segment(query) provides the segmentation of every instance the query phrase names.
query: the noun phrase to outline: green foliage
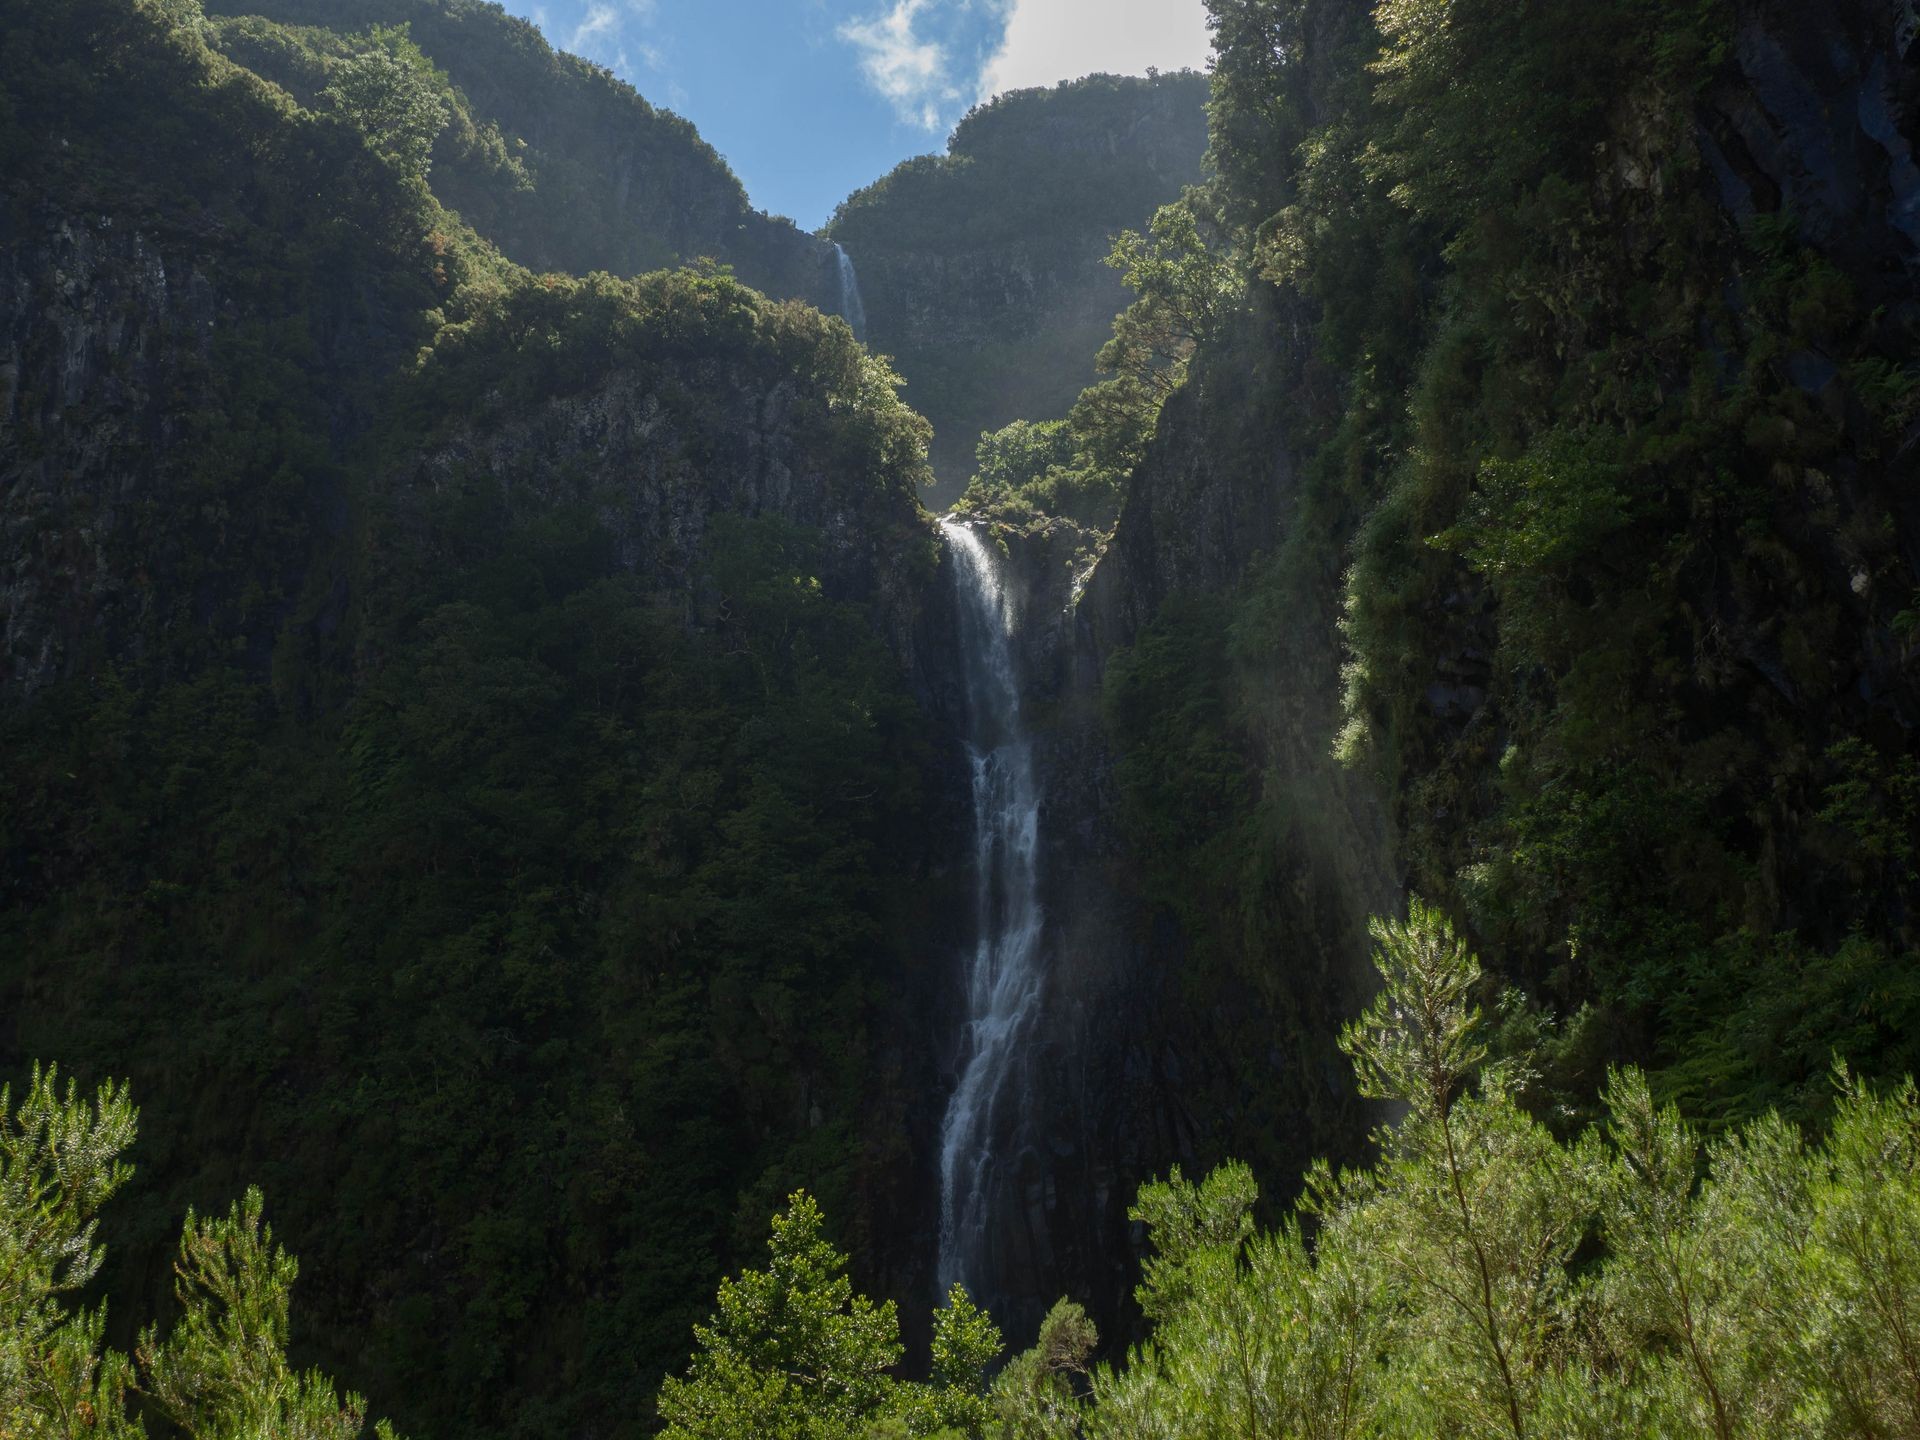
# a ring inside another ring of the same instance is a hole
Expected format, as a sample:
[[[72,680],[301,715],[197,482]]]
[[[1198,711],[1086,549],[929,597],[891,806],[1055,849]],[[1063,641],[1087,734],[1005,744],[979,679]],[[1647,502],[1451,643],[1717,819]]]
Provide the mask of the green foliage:
[[[927,751],[910,694],[865,605],[843,598],[821,533],[777,518],[714,518],[677,597],[628,565],[603,518],[632,501],[612,475],[602,492],[552,491],[478,467],[447,469],[434,487],[382,483],[355,503],[351,606],[289,616],[273,673],[232,665],[175,681],[126,672],[63,688],[8,718],[3,939],[7,991],[44,997],[19,1009],[19,1044],[62,1046],[91,1066],[119,1065],[181,1117],[148,1169],[156,1201],[180,1208],[243,1164],[287,1198],[277,1220],[318,1281],[298,1336],[423,1433],[495,1434],[494,1426],[645,1423],[655,1385],[754,1214],[803,1179],[847,1213],[863,1260],[876,1242],[858,1181],[903,1163],[885,1126],[903,1082],[874,1063],[914,910]],[[421,446],[569,396],[616,369],[652,386],[689,449],[726,454],[725,415],[675,377],[697,368],[788,399],[797,459],[890,543],[924,543],[913,501],[925,430],[842,327],[801,306],[772,306],[721,275],[681,275],[503,289],[443,332],[393,406],[376,474],[411,473]],[[135,1213],[112,1282],[138,1303],[165,1235]],[[192,1105],[216,1084],[253,1098],[246,1105]]]
[[[909,1432],[920,1436],[953,1432],[977,1440],[988,1432],[994,1413],[988,1392],[990,1371],[1003,1352],[1002,1336],[990,1317],[973,1303],[963,1287],[957,1284],[948,1291],[947,1304],[934,1312],[930,1383],[910,1420]]]
[[[1915,857],[1916,832],[1920,832],[1920,761],[1910,754],[1891,759],[1880,757],[1859,737],[1848,737],[1828,749],[1826,760],[1840,776],[1826,787],[1826,804],[1817,818],[1845,832],[1858,853],[1869,861],[1893,863],[1910,871]]]
[[[1017,420],[999,431],[982,434],[976,453],[977,468],[972,485],[984,494],[1009,494],[1030,489],[1056,469],[1067,467],[1074,457],[1074,434],[1065,420],[1032,422]]]
[[[134,1376],[126,1358],[102,1350],[105,1308],[70,1310],[68,1298],[84,1289],[101,1268],[102,1252],[95,1239],[99,1209],[130,1180],[132,1169],[120,1158],[134,1137],[136,1114],[124,1088],[104,1084],[91,1101],[82,1101],[72,1080],[61,1093],[56,1070],[35,1068],[19,1108],[13,1106],[11,1088],[0,1088],[0,1431],[25,1437],[68,1435],[126,1436],[140,1433],[127,1419],[126,1396]]]
[[[156,1326],[142,1334],[136,1365],[104,1344],[105,1308],[69,1310],[67,1301],[96,1277],[103,1255],[95,1240],[99,1211],[133,1176],[121,1156],[133,1142],[137,1118],[125,1086],[103,1085],[91,1102],[81,1100],[72,1082],[60,1093],[55,1070],[35,1068],[23,1103],[14,1110],[10,1090],[0,1088],[0,1419],[7,1435],[139,1437],[149,1415],[190,1440],[245,1440],[269,1435],[297,1440],[353,1440],[364,1433],[364,1405],[356,1395],[339,1399],[331,1382],[315,1370],[299,1375],[288,1366],[289,1292],[298,1268],[263,1225],[261,1193],[251,1189],[224,1220],[201,1220],[189,1213],[175,1270],[182,1315],[163,1341]],[[396,1440],[383,1421],[375,1428],[379,1440]]]
[[[886,1372],[901,1357],[893,1303],[878,1306],[854,1294],[845,1273],[846,1259],[822,1238],[822,1216],[816,1203],[804,1193],[795,1193],[786,1212],[774,1219],[769,1268],[722,1282],[714,1321],[695,1332],[700,1348],[685,1379],[669,1377],[661,1389],[659,1408],[671,1440],[726,1440],[762,1435],[772,1440],[854,1435],[893,1402],[893,1386]]]
[[[1009,92],[974,110],[956,128],[945,155],[913,158],[842,203],[826,230],[859,264],[878,347],[894,354],[911,382],[909,399],[935,426],[933,461],[942,486],[965,482],[981,432],[1002,429],[1019,417],[1038,423],[1064,416],[1096,376],[1094,360],[1126,292],[1097,266],[1117,233],[1139,229],[1201,174],[1205,76],[1186,72],[1145,77],[1091,76],[1051,88]],[[1050,513],[1107,517],[1117,509],[1119,473],[1075,463],[1041,506]],[[934,283],[947,288],[934,304],[924,292]]]
[[[295,1260],[277,1245],[263,1219],[264,1200],[258,1189],[250,1189],[224,1218],[199,1218],[189,1212],[176,1266],[176,1294],[183,1313],[163,1343],[156,1328],[143,1333],[139,1351],[147,1392],[177,1426],[193,1437],[285,1436],[292,1440],[355,1440],[364,1430],[364,1404],[354,1395],[341,1400],[331,1381],[316,1370],[298,1374],[288,1364],[290,1290],[299,1270]],[[391,1428],[384,1421],[376,1428],[381,1440],[394,1440]]]
[[[974,249],[1088,230],[1101,235],[1144,220],[1170,197],[1166,177],[1190,173],[1200,151],[1205,78],[1190,71],[1143,78],[1098,74],[1054,86],[1007,92],[972,110],[955,128],[944,156],[919,156],[841,202],[826,232],[857,256],[873,249]],[[1035,144],[1035,136],[1058,137],[1055,144]]]
[[[1095,364],[1113,377],[1085,388],[1064,421],[1016,421],[997,432],[981,434],[975,472],[959,503],[969,510],[1009,521],[1045,515],[1068,518],[1104,537],[1116,522],[1126,479],[1144,456],[1166,398],[1183,382],[1194,346],[1217,335],[1243,287],[1233,261],[1213,243],[1196,211],[1201,197],[1192,195],[1155,213],[1149,237],[1129,230],[1116,237],[1106,263],[1120,272],[1137,299],[1114,319],[1111,339],[1099,350]]]
[[[803,1180],[842,1210],[863,1263],[884,1238],[867,1206],[904,1159],[888,1125],[913,1077],[879,1063],[903,987],[895,957],[923,918],[909,881],[924,851],[925,738],[871,606],[847,599],[825,536],[771,517],[675,529],[674,580],[644,567],[619,519],[636,511],[635,476],[540,472],[538,444],[510,455],[511,480],[476,457],[527,414],[558,415],[612,373],[657,398],[672,482],[694,495],[732,473],[737,398],[781,395],[789,464],[888,554],[930,549],[916,500],[927,435],[887,368],[809,307],[771,304],[719,271],[539,281],[508,266],[337,117],[306,108],[362,42],[238,23],[171,28],[126,0],[62,0],[11,14],[0,84],[32,159],[9,177],[59,205],[96,196],[101,235],[159,235],[180,331],[140,331],[156,363],[117,380],[169,443],[110,461],[153,482],[100,527],[125,606],[78,627],[70,678],[0,716],[0,1002],[6,1054],[61,1053],[85,1073],[124,1073],[176,1122],[144,1142],[142,1200],[105,1219],[113,1326],[89,1314],[104,1342],[132,1343],[131,1317],[163,1305],[172,1215],[260,1178],[307,1276],[280,1397],[321,1429],[344,1410],[304,1377],[315,1358],[429,1435],[647,1427],[659,1375],[768,1203]],[[14,430],[54,474],[103,462],[57,449],[74,433],[105,443],[118,410]],[[209,1340],[174,1373],[218,1403],[227,1308],[200,1288]],[[207,37],[286,51],[282,90],[210,50]],[[476,55],[441,56],[461,17],[420,10],[410,36],[453,73]],[[228,1257],[265,1283],[281,1273],[240,1217]],[[451,181],[458,117],[434,152],[433,184]],[[232,303],[204,338],[190,296]]]
[[[1089,1376],[1092,1356],[1098,1344],[1098,1331],[1084,1309],[1076,1303],[1062,1298],[1043,1318],[1034,1347],[1012,1358],[993,1385],[992,1401],[1006,1440],[1043,1440],[1075,1433],[1082,1408],[1078,1385]]]
[[[1600,136],[1622,60],[1639,60],[1654,83],[1690,87],[1711,63],[1726,13],[1719,0],[1668,5],[1658,0],[1614,0],[1598,4],[1561,0],[1540,7],[1513,0],[1382,0],[1374,15],[1384,43],[1373,69],[1387,124],[1372,151],[1372,164],[1392,183],[1395,199],[1454,228],[1464,227],[1486,209],[1506,204],[1546,173],[1576,168]]]
[[[1614,1071],[1603,1094],[1604,1120],[1572,1140],[1557,1140],[1523,1110],[1520,1070],[1482,1064],[1487,1038],[1473,999],[1481,966],[1441,912],[1415,902],[1406,920],[1375,923],[1381,994],[1344,1038],[1364,1084],[1400,1114],[1379,1132],[1379,1160],[1357,1172],[1312,1171],[1298,1215],[1269,1232],[1254,1226],[1255,1183],[1245,1166],[1225,1164],[1196,1185],[1177,1173],[1142,1187],[1133,1212],[1152,1244],[1138,1295],[1151,1333],[1121,1364],[1089,1365],[1097,1337],[1080,1308],[1062,1300],[1045,1320],[1036,1347],[1012,1360],[992,1390],[1002,1436],[1036,1440],[1356,1440],[1405,1436],[1780,1436],[1848,1440],[1908,1433],[1919,1420],[1920,1367],[1907,1340],[1920,1316],[1920,1097],[1912,1082],[1880,1093],[1839,1072],[1834,1125],[1815,1143],[1775,1115],[1761,1118],[1707,1146],[1636,1070]]]
[[[213,0],[212,40],[222,51],[311,108],[323,108],[321,94],[345,67],[368,72],[375,96],[409,83],[405,74],[367,55],[363,36],[404,28],[408,42],[426,57],[449,120],[433,145],[430,182],[434,196],[512,261],[536,270],[633,275],[711,254],[722,256],[759,288],[786,294],[804,292],[813,276],[791,274],[796,257],[818,254],[791,224],[754,212],[737,177],[688,120],[653,105],[604,67],[555,50],[531,22],[483,0]]]
[[[1314,919],[1317,899],[1299,880],[1329,836],[1298,829],[1298,797],[1387,811],[1372,843],[1400,881],[1441,900],[1485,949],[1491,970],[1579,1028],[1543,1041],[1558,1124],[1589,1109],[1611,1062],[1647,1065],[1656,1091],[1717,1127],[1778,1107],[1807,1122],[1828,1110],[1826,1034],[1865,1072],[1885,1079],[1915,1064],[1905,1033],[1915,970],[1908,745],[1883,717],[1911,709],[1910,543],[1888,437],[1910,418],[1908,355],[1864,297],[1880,284],[1785,210],[1736,222],[1718,205],[1694,98],[1728,71],[1734,17],[1723,2],[1514,4],[1499,0],[1342,6],[1302,0],[1216,0],[1210,178],[1194,195],[1214,247],[1251,281],[1193,357],[1187,429],[1205,458],[1208,500],[1272,494],[1275,453],[1286,457],[1273,562],[1208,556],[1219,643],[1193,636],[1177,596],[1137,640],[1142,652],[1181,634],[1199,659],[1113,710],[1138,678],[1124,659],[1108,671],[1118,777],[1122,808],[1142,892],[1179,916],[1183,954],[1241,952],[1258,924],[1290,937]],[[1309,1043],[1321,980],[1293,965],[1290,1040]],[[1258,779],[1225,808],[1187,759],[1197,753]],[[1179,824],[1211,807],[1245,839],[1213,856]],[[1230,1008],[1224,967],[1195,989],[1201,1014]]]
[[[1146,236],[1129,230],[1117,236],[1107,262],[1139,298],[1115,320],[1114,335],[1096,359],[1101,367],[1163,396],[1179,386],[1194,347],[1217,338],[1244,291],[1233,254],[1219,243],[1216,224],[1202,218],[1200,194],[1191,192],[1179,202],[1158,209]]]
[[[426,179],[434,143],[451,114],[442,92],[446,80],[408,36],[405,25],[375,28],[368,33],[368,48],[336,68],[321,98],[359,130],[369,146],[416,180]]]
[[[667,1440],[827,1440],[878,1435],[981,1437],[989,1420],[985,1373],[1002,1351],[998,1331],[958,1285],[934,1317],[931,1381],[922,1385],[899,1382],[888,1373],[902,1357],[893,1303],[878,1306],[854,1292],[846,1275],[847,1258],[824,1238],[821,1209],[806,1193],[796,1193],[773,1223],[769,1267],[722,1281],[713,1320],[694,1331],[699,1347],[685,1377],[668,1377],[658,1402]]]

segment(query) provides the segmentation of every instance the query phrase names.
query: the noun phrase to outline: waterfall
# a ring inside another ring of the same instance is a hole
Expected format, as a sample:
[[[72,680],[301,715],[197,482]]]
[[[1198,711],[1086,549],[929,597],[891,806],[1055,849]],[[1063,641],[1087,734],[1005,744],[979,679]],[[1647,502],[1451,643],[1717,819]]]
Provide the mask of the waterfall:
[[[940,523],[954,564],[969,722],[967,739],[975,830],[975,940],[964,971],[967,1019],[960,1077],[942,1124],[940,1154],[941,1208],[938,1273],[941,1291],[960,1281],[979,1295],[991,1206],[1002,1156],[996,1152],[996,1138],[1023,1127],[1013,1123],[1026,1098],[1014,1078],[1025,1032],[1040,1000],[1040,908],[1037,865],[1039,796],[1030,741],[1022,725],[1012,634],[1014,612],[995,551],[965,522],[949,516]]]
[[[842,246],[836,242],[834,246],[840,291],[840,313],[848,322],[858,340],[864,342],[866,338],[866,314],[853,261]]]

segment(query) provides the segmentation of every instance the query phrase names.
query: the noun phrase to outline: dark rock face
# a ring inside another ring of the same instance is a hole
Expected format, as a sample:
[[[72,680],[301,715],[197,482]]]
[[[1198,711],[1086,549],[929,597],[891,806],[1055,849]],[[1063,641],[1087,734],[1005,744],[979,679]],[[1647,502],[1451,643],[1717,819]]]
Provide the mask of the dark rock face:
[[[1283,448],[1252,460],[1223,450],[1220,426],[1260,402],[1257,379],[1222,368],[1204,370],[1166,406],[1155,445],[1130,481],[1125,506],[1108,549],[1090,580],[1076,616],[1084,652],[1095,659],[1131,642],[1171,595],[1217,592],[1232,588],[1253,558],[1277,545],[1293,484],[1294,458]]]
[[[366,421],[360,378],[395,367],[417,331],[383,294],[394,278],[374,258],[361,276],[333,288],[323,309],[306,308],[307,295],[259,288],[234,273],[243,266],[215,234],[194,235],[152,217],[39,200],[0,211],[0,534],[5,556],[0,604],[0,701],[18,700],[82,664],[120,659],[143,663],[199,649],[220,633],[226,658],[260,668],[316,554],[330,544],[345,520],[338,475],[319,465],[298,485],[271,485],[276,460],[251,474],[244,447],[225,448],[236,365],[222,348],[254,341],[277,325],[297,326],[311,383],[299,421],[311,435],[344,444]]]
[[[1795,216],[1802,240],[1833,260],[1876,302],[1896,307],[1896,323],[1911,327],[1920,303],[1920,167],[1914,155],[1920,84],[1914,7],[1905,0],[1854,0],[1830,6],[1799,6],[1775,0],[1755,0],[1741,7],[1731,66],[1702,106],[1702,146],[1719,185],[1722,202],[1736,220],[1785,207]]]
[[[874,605],[896,650],[910,666],[922,594],[935,595],[929,519],[910,496],[886,493],[830,468],[820,447],[809,444],[794,421],[798,384],[705,361],[664,387],[629,371],[613,370],[584,392],[478,413],[424,453],[402,484],[416,493],[436,490],[459,476],[498,486],[514,511],[533,515],[563,505],[588,504],[614,543],[621,568],[645,576],[695,621],[713,601],[700,565],[715,516],[775,516],[821,533],[825,542],[823,585],[836,597]],[[700,422],[690,423],[680,397],[699,395]]]
[[[128,511],[161,498],[130,458],[168,449],[179,436],[179,416],[164,401],[164,377],[178,357],[203,363],[215,316],[212,285],[192,260],[102,216],[81,216],[46,207],[28,214],[11,205],[0,211],[0,446],[6,482],[0,518],[0,552],[5,555],[0,604],[5,639],[0,684],[11,697],[30,693],[62,670],[73,644],[91,631],[127,629],[151,602],[120,564],[118,539],[129,523]]]
[[[1280,543],[1293,489],[1293,457],[1249,444],[1269,419],[1256,383],[1244,374],[1204,372],[1171,402],[1150,455],[1134,476],[1120,525],[1090,573],[1076,573],[1069,559],[1085,539],[1063,523],[1005,539],[1027,592],[1028,624],[1022,638],[1041,775],[1047,1001],[1024,1080],[1038,1096],[1032,1133],[1002,1137],[1021,1167],[1020,1197],[999,1220],[1007,1238],[990,1298],[1015,1343],[1026,1343],[1050,1303],[1064,1293],[1086,1302],[1114,1340],[1129,1334],[1140,1239],[1126,1215],[1138,1185],[1177,1164],[1193,1174],[1228,1156],[1246,1156],[1253,1131],[1303,1167],[1318,1154],[1347,1153],[1364,1124],[1330,1039],[1357,997],[1365,953],[1364,919],[1396,892],[1391,857],[1374,796],[1337,776],[1320,738],[1337,689],[1331,596],[1326,611],[1301,613],[1294,628],[1300,670],[1247,680],[1277,691],[1262,729],[1248,740],[1267,764],[1324,789],[1329,809],[1315,845],[1291,839],[1276,851],[1274,884],[1291,919],[1293,953],[1273,958],[1280,978],[1262,994],[1236,982],[1194,988],[1188,937],[1175,917],[1140,894],[1139,865],[1119,818],[1120,791],[1100,694],[1108,658],[1131,643],[1170,599],[1233,591],[1251,564]],[[1309,1030],[1324,1038],[1312,1053],[1295,1053],[1289,1038]]]
[[[1740,7],[1733,58],[1700,105],[1698,138],[1722,206],[1733,223],[1776,212],[1792,215],[1801,242],[1836,268],[1858,295],[1879,348],[1898,355],[1920,350],[1920,94],[1920,12],[1907,0],[1856,0],[1816,7],[1752,0]],[[1804,542],[1820,553],[1831,604],[1849,616],[1861,642],[1852,660],[1857,672],[1844,692],[1829,696],[1798,694],[1772,651],[1766,596],[1715,595],[1705,604],[1725,617],[1729,633],[1744,635],[1743,659],[1807,725],[1831,725],[1891,742],[1920,726],[1920,691],[1899,646],[1886,644],[1868,562],[1809,521]],[[1895,516],[1893,545],[1908,574],[1920,574],[1920,500],[1910,479],[1920,461],[1920,419],[1909,425],[1889,455],[1846,377],[1827,356],[1806,350],[1784,357],[1785,373],[1848,438],[1847,452],[1828,474],[1810,475],[1805,508],[1832,507],[1852,513],[1869,495]],[[1743,303],[1737,281],[1728,287],[1729,306],[1738,314]]]

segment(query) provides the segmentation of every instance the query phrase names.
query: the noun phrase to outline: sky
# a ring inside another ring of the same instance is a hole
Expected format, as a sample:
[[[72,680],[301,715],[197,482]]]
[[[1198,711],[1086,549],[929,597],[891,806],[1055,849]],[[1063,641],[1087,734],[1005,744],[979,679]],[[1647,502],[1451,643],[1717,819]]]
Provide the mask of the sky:
[[[740,176],[756,206],[814,229],[826,223],[839,201],[912,155],[942,151],[954,123],[975,103],[1007,89],[1048,84],[1098,71],[1125,73],[1205,67],[1209,43],[1202,0],[504,0],[506,8],[535,22],[555,46],[608,66],[653,102],[688,117]]]

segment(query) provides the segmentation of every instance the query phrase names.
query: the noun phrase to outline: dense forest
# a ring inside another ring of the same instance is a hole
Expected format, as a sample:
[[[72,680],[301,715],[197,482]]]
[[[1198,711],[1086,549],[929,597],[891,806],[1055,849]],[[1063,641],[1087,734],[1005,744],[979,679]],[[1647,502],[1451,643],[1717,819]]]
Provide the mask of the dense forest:
[[[976,108],[947,146],[849,198],[819,237],[762,214],[693,127],[475,0],[0,0],[0,1075],[0,1434],[330,1435],[497,1436],[1895,1436],[1920,1434],[1920,937],[1920,14],[1900,0],[1210,0],[1211,73],[1093,78]],[[1000,920],[977,845],[983,745],[954,553],[922,499],[936,483],[997,557],[1021,755],[1032,759],[1036,964],[983,1256],[949,1289],[940,1153],[973,1040],[959,954]],[[861,267],[870,351],[840,314],[836,243]]]

